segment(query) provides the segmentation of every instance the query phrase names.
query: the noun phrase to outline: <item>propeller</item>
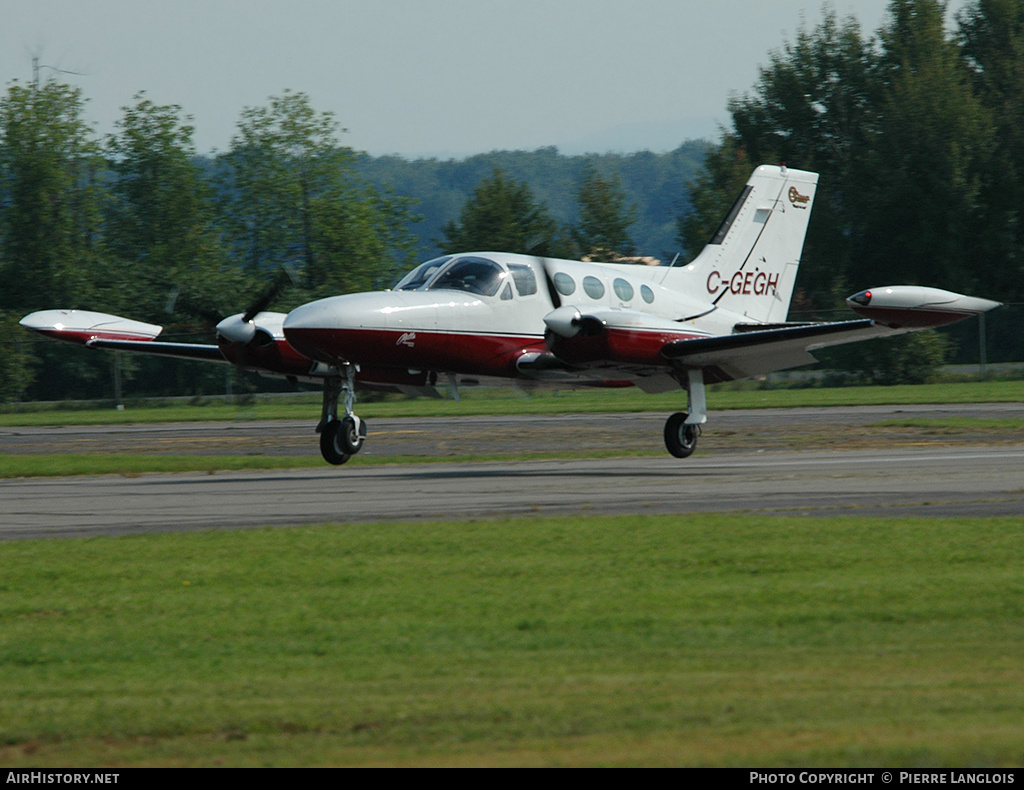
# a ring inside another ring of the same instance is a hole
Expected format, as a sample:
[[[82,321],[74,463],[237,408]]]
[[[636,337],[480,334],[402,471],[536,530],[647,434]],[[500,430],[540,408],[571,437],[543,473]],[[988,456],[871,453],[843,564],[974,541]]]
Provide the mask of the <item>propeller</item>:
[[[561,337],[568,338],[574,337],[580,330],[579,322],[582,317],[580,312],[575,306],[560,306],[545,316],[543,320],[548,329]]]
[[[270,284],[249,306],[244,313],[234,315],[224,319],[217,324],[216,329],[219,335],[232,342],[243,345],[249,343],[255,335],[257,329],[254,319],[260,313],[265,311],[296,278],[287,267],[283,266]]]
[[[575,306],[568,305],[559,307],[546,315],[543,320],[550,331],[563,338],[571,338],[579,334],[584,337],[591,337],[599,335],[605,329],[605,322],[596,316],[582,315]]]

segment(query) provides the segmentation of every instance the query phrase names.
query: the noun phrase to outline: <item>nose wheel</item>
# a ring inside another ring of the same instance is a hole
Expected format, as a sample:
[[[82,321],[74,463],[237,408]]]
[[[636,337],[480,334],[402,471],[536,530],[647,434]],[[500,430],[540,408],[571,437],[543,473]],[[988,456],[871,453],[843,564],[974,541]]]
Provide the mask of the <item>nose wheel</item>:
[[[346,380],[343,382],[339,375],[325,380],[321,421],[317,429],[320,435],[320,449],[323,459],[333,465],[342,465],[362,448],[367,432],[367,424],[353,412],[355,397],[355,368],[350,365],[345,368]],[[343,392],[345,415],[338,419],[338,402]]]
[[[341,423],[335,420],[323,426],[320,433],[320,451],[324,460],[333,465],[342,465],[350,459],[351,453],[347,452],[341,440]]]

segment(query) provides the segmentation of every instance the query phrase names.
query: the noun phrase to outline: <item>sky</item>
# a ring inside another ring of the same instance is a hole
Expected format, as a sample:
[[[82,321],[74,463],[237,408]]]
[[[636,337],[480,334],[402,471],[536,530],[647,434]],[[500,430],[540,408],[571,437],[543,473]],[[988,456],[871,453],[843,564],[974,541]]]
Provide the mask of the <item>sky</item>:
[[[719,127],[728,126],[728,98],[751,92],[762,66],[804,27],[814,28],[822,18],[822,0],[291,0],[0,0],[0,85],[33,80],[32,58],[38,58],[41,79],[54,78],[79,87],[88,100],[86,117],[100,135],[112,134],[124,108],[140,90],[158,105],[179,105],[195,126],[194,141],[200,154],[228,150],[243,108],[268,105],[268,98],[288,90],[305,92],[318,112],[332,112],[343,129],[342,144],[377,155],[454,158],[497,150],[556,146],[565,154],[672,150],[689,138],[717,139]],[[853,15],[871,35],[884,23],[889,0],[833,0],[831,7],[842,18]],[[951,13],[968,1],[952,0]]]

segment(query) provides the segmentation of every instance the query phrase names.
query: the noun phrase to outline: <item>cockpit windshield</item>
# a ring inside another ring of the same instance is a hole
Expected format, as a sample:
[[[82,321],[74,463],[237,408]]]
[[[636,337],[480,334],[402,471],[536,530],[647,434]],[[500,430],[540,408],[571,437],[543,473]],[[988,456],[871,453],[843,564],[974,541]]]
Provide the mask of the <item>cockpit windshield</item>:
[[[469,256],[460,258],[450,265],[427,286],[427,290],[456,290],[469,292],[484,296],[494,296],[507,274],[496,262],[483,258]]]
[[[400,280],[393,290],[454,290],[468,292],[484,296],[494,296],[509,275],[500,265],[489,259],[473,256],[445,256],[423,263]]]
[[[446,264],[452,260],[453,256],[443,256],[423,263],[407,274],[395,285],[394,290],[416,290],[420,288]]]

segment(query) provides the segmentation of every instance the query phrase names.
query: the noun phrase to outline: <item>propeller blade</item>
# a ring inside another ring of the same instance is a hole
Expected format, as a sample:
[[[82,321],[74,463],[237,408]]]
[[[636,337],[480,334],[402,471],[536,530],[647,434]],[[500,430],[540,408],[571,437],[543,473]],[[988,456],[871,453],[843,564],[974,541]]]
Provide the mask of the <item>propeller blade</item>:
[[[255,336],[257,329],[254,319],[274,302],[288,286],[296,282],[296,278],[292,271],[286,266],[282,265],[281,269],[269,285],[248,307],[244,313],[236,314],[223,319],[216,325],[216,329],[220,336],[231,342],[243,345],[249,343]]]
[[[248,308],[242,316],[242,322],[251,322],[257,314],[266,310],[294,280],[294,276],[287,268],[283,266],[269,286]]]

